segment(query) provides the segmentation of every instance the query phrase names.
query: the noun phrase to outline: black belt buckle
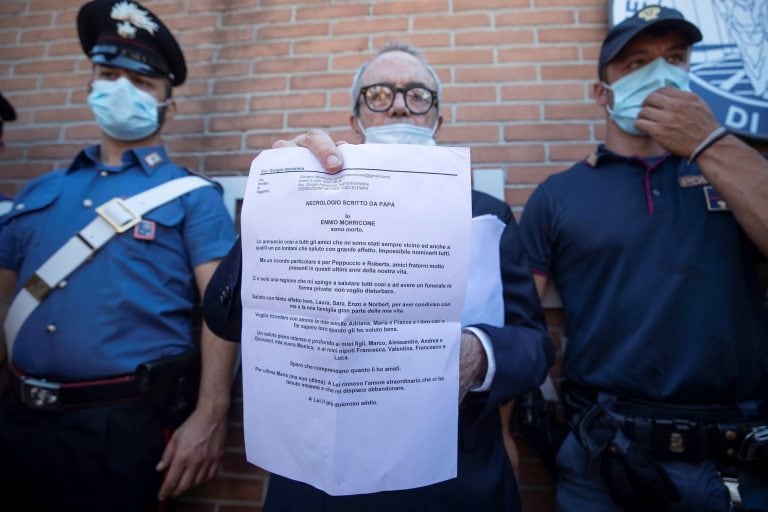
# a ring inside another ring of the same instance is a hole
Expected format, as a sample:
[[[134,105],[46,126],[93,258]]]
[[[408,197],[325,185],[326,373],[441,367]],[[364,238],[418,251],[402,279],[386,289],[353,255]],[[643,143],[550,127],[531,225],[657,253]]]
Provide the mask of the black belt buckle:
[[[693,461],[697,460],[700,455],[700,446],[698,432],[697,423],[686,420],[653,420],[653,438],[654,452],[663,459],[668,460]]]
[[[59,412],[63,410],[64,406],[61,399],[61,384],[40,379],[20,377],[20,398],[22,403],[28,407],[35,409],[55,412]]]

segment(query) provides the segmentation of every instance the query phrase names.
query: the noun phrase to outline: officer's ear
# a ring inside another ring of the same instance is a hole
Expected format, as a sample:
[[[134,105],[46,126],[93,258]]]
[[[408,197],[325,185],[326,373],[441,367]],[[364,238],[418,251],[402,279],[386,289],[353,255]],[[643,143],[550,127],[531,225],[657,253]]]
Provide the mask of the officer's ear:
[[[596,104],[601,107],[604,108],[611,103],[611,92],[605,85],[603,81],[598,81],[591,84],[591,94]]]
[[[174,116],[177,108],[176,101],[170,98],[167,100],[166,111],[166,117],[171,118]]]
[[[158,119],[159,129],[161,129],[165,126],[167,122],[172,120],[175,114],[176,110],[176,104],[174,100],[170,98],[164,101],[164,105],[158,109]]]
[[[177,106],[173,97],[173,87],[169,79],[164,79],[165,95],[165,99],[163,103],[165,103],[164,109],[164,120],[170,120],[175,114]]]

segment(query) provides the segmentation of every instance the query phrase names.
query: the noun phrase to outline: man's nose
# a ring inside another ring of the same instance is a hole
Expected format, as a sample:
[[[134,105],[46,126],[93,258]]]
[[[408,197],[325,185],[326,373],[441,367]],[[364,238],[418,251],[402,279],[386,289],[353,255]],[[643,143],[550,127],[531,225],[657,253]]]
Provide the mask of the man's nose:
[[[405,98],[405,94],[403,90],[395,92],[394,100],[389,112],[393,116],[405,117],[411,114],[406,105]]]

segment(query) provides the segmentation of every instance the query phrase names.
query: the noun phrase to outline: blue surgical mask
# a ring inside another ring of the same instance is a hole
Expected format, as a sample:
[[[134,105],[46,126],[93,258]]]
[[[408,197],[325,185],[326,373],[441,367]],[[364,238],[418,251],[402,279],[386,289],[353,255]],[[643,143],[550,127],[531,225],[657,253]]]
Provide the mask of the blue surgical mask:
[[[433,137],[437,127],[437,122],[433,128],[429,128],[418,126],[408,123],[396,123],[370,127],[363,129],[358,120],[358,125],[364,133],[366,143],[379,143],[390,144],[394,143],[403,144],[436,145]]]
[[[121,141],[135,141],[147,138],[157,131],[159,126],[158,113],[158,107],[165,106],[167,102],[159,103],[155,97],[148,93],[137,88],[125,77],[121,77],[116,80],[93,80],[88,102],[101,129],[111,137]]]
[[[623,131],[635,135],[646,135],[634,126],[645,99],[652,93],[665,86],[669,86],[685,91],[690,91],[689,83],[690,78],[687,70],[668,63],[664,58],[660,57],[647,65],[623,77],[610,85],[603,82],[603,86],[612,91],[614,99],[613,108],[605,106],[611,118]]]

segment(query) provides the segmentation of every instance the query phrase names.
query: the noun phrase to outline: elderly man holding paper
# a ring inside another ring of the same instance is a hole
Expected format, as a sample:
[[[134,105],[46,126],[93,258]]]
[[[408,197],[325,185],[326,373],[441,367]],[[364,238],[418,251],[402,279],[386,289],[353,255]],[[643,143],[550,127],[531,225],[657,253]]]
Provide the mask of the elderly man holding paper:
[[[553,351],[525,256],[519,243],[517,226],[508,205],[483,193],[472,191],[472,218],[491,217],[500,226],[493,236],[486,236],[481,247],[473,223],[469,277],[463,314],[459,362],[458,466],[456,478],[420,487],[352,495],[332,495],[308,484],[276,474],[272,475],[264,511],[297,511],[316,510],[345,511],[426,511],[520,510],[520,500],[511,466],[504,447],[498,407],[521,394],[534,389],[544,380],[553,359]],[[440,82],[436,74],[419,52],[408,45],[390,44],[360,68],[353,82],[353,113],[349,120],[358,142],[432,145],[442,123],[439,111]],[[204,309],[208,325],[224,338],[239,341],[241,334],[242,306],[240,294],[242,254],[239,242],[224,260],[207,291]],[[278,148],[295,146],[308,148],[328,173],[338,173],[345,165],[341,151],[326,133],[312,129],[290,141],[277,141],[273,147]],[[392,418],[398,422],[408,423],[410,418]],[[422,194],[436,194],[438,190],[424,190]],[[316,431],[319,440],[325,434]]]

